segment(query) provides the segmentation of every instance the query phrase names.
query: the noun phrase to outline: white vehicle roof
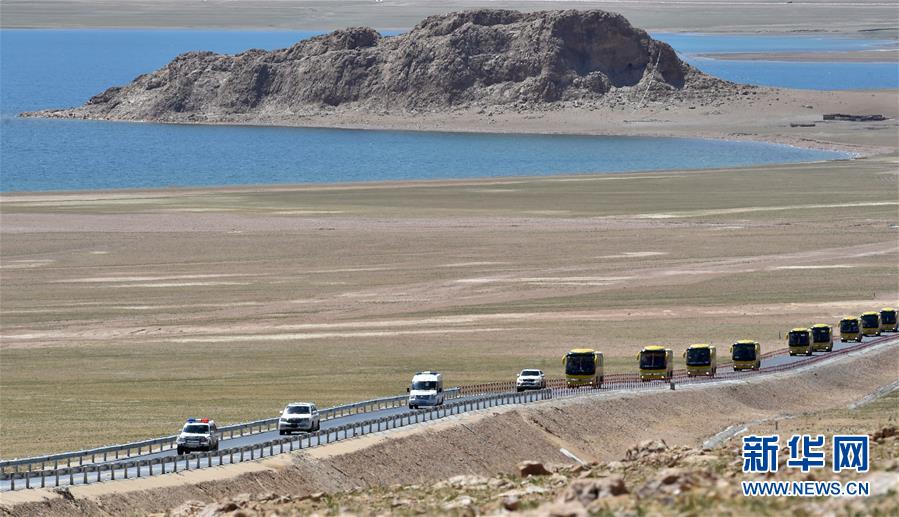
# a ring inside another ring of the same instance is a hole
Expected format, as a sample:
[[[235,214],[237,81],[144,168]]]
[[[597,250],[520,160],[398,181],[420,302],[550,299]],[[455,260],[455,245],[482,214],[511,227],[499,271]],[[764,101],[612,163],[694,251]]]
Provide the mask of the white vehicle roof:
[[[438,372],[428,371],[418,372],[413,376],[413,382],[425,380],[426,381],[438,381],[442,380],[442,374]]]
[[[193,419],[188,419],[188,421],[183,425],[182,430],[188,426],[193,426],[198,425],[205,426],[210,430],[215,424],[214,420],[208,419],[197,419]]]
[[[292,403],[288,403],[286,407],[291,407],[304,406],[311,407],[315,405],[314,403],[308,402],[290,402]]]
[[[526,373],[524,372],[529,372],[534,371],[532,372],[537,372],[538,375],[542,375],[543,371],[539,369],[535,368],[526,368],[521,371],[519,375],[523,375]]]

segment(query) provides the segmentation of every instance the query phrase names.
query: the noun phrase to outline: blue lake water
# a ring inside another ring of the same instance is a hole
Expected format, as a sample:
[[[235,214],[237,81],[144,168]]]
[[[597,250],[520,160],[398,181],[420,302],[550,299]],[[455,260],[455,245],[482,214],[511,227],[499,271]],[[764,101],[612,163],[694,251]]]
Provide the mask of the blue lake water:
[[[362,181],[526,175],[721,167],[833,159],[846,155],[758,143],[680,139],[458,134],[282,128],[190,126],[79,121],[20,119],[15,116],[22,111],[79,105],[109,86],[127,83],[137,75],[159,68],[183,51],[205,49],[232,54],[250,48],[270,49],[288,46],[315,33],[280,31],[110,30],[0,30],[0,191],[24,191],[284,183]],[[749,70],[756,62],[742,62]]]
[[[790,36],[685,34],[680,33],[653,33],[654,37],[670,44],[684,59],[704,72],[735,82],[758,85],[802,89],[829,90],[864,89],[899,89],[899,64],[892,62],[789,62],[781,61],[709,59],[701,54],[721,54],[747,52],[816,52],[839,51],[876,51],[883,48],[896,48],[896,40],[857,39],[845,37],[800,35]]]
[[[778,35],[756,34],[709,34],[652,32],[652,36],[667,42],[683,54],[766,52],[820,52],[873,50],[889,47],[895,47],[896,41],[885,39],[873,39],[823,35]]]

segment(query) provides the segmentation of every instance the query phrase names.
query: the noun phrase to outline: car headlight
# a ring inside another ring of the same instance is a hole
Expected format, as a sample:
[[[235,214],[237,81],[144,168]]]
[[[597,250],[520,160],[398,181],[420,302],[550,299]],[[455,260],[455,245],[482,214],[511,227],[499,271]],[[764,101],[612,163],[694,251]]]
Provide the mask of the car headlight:
[[[176,444],[182,444],[185,442],[185,438],[179,436],[176,440]]]
[[[209,438],[207,437],[201,437],[200,440],[202,442],[208,442],[209,440]]]

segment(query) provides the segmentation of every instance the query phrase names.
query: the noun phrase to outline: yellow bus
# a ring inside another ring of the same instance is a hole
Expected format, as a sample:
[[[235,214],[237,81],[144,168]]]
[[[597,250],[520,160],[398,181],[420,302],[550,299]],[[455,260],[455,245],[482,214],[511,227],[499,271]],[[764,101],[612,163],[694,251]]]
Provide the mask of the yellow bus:
[[[639,367],[640,377],[642,381],[658,380],[670,380],[673,376],[673,350],[660,346],[646,346],[638,354]]]
[[[896,332],[899,328],[899,324],[897,324],[897,309],[890,307],[885,307],[880,310],[881,330],[883,332]]]
[[[715,346],[707,344],[694,344],[689,346],[683,355],[685,362],[688,377],[701,376],[715,377],[717,366],[716,350]]]
[[[588,386],[595,388],[601,387],[604,379],[603,370],[603,354],[592,349],[573,349],[563,357],[563,365],[565,369],[566,383],[569,388]]]
[[[877,336],[881,335],[881,330],[880,313],[878,312],[871,311],[863,313],[860,317],[861,325],[861,332],[863,336]]]
[[[734,371],[747,370],[759,370],[761,361],[760,344],[752,340],[740,340],[733,343],[730,348]]]
[[[811,338],[811,331],[807,328],[793,328],[788,334],[788,339],[789,355],[812,355]]]
[[[840,321],[840,336],[841,342],[853,341],[860,342],[862,341],[862,336],[859,318],[852,316],[844,316]]]
[[[820,351],[831,352],[833,349],[833,337],[832,326],[825,324],[816,324],[810,327],[812,338],[812,351]]]

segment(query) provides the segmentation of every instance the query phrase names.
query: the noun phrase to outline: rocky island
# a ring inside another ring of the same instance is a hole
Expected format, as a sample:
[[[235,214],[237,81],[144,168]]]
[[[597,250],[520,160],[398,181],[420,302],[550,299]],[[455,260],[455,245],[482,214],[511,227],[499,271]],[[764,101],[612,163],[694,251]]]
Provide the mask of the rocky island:
[[[596,106],[684,101],[694,98],[721,98],[735,93],[737,85],[708,76],[682,61],[668,44],[653,39],[644,31],[634,27],[621,15],[598,10],[572,10],[525,13],[509,10],[475,10],[428,17],[407,33],[384,37],[372,28],[350,28],[298,42],[290,48],[268,51],[253,49],[233,56],[206,52],[188,52],[177,57],[165,67],[98,94],[81,107],[28,113],[23,116],[193,123],[235,123],[301,125],[306,117],[345,112],[381,114],[448,111],[461,109],[542,110],[564,101]]]

